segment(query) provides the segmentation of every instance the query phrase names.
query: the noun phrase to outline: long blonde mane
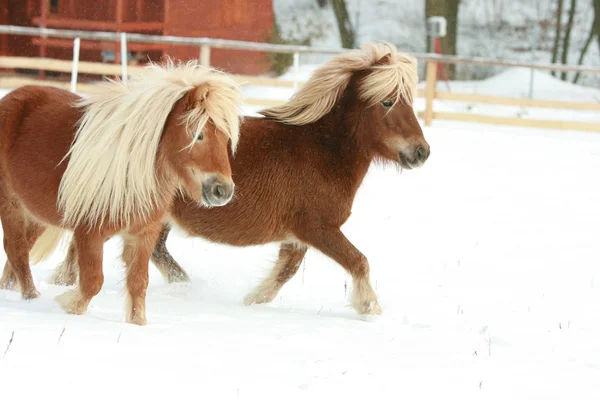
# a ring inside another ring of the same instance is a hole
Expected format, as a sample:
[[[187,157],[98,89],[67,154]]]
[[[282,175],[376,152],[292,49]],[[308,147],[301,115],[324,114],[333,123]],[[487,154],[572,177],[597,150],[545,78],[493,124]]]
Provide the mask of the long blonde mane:
[[[369,72],[358,84],[358,97],[370,105],[386,100],[395,100],[395,105],[402,99],[411,105],[415,96],[418,80],[416,59],[404,53],[399,53],[394,45],[386,42],[365,44],[360,50],[353,50],[335,57],[318,69],[304,86],[285,104],[260,111],[263,116],[285,123],[295,125],[304,125],[318,120],[331,111],[343,93],[350,81],[354,73],[361,71]]]
[[[68,226],[77,226],[83,223],[100,225],[108,218],[109,223],[128,224],[131,217],[144,218],[151,214],[159,198],[156,165],[159,142],[167,119],[175,104],[191,90],[201,85],[209,86],[210,94],[182,117],[180,123],[185,124],[190,137],[190,147],[194,144],[209,119],[213,121],[218,129],[229,136],[234,152],[238,141],[239,133],[241,94],[237,85],[228,75],[217,70],[201,66],[195,61],[175,64],[170,58],[164,65],[149,64],[142,73],[130,77],[128,81],[110,80],[98,84],[98,90],[93,94],[76,102],[74,106],[83,108],[83,115],[79,122],[72,146],[65,158],[71,156],[59,187],[58,206],[63,215],[63,225]]]

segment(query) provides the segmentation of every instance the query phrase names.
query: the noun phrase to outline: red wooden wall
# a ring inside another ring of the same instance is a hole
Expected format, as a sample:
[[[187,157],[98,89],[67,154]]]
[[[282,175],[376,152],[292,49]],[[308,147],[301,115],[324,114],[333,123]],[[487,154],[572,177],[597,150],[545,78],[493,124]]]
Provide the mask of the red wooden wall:
[[[197,2],[202,4],[192,10],[186,5],[191,3],[187,0],[168,0],[169,4],[166,14],[164,35],[209,37],[247,41],[268,42],[273,25],[274,18],[272,0],[205,0]],[[265,53],[234,50],[211,49],[211,64],[228,72],[248,74],[258,74],[268,70],[268,60]],[[166,51],[177,58],[187,58],[198,57],[199,49],[191,47],[171,46]]]
[[[138,32],[143,33],[193,37],[207,37],[262,42],[268,42],[274,21],[272,0],[81,0],[58,0],[58,2],[47,0],[0,0],[0,23],[24,26],[46,26],[51,28]],[[72,40],[43,39],[20,36],[0,35],[0,53],[5,55],[26,56],[45,56],[69,60],[72,54]],[[270,70],[266,53],[211,49],[211,65],[231,73],[260,74]],[[199,48],[192,46],[166,46],[131,44],[128,49],[141,52],[142,60],[148,56],[154,60],[166,55],[183,60],[199,57]],[[87,61],[100,61],[102,50],[118,50],[118,43],[82,42],[81,59]],[[48,12],[42,13],[44,5],[48,6]],[[50,7],[51,2],[58,7]]]

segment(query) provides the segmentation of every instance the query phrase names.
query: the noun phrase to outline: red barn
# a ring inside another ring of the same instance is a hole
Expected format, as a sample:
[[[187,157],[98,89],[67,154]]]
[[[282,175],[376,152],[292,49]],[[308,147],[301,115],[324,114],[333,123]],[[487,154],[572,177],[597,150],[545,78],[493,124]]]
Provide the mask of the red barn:
[[[36,26],[61,29],[90,30],[144,33],[162,35],[219,38],[268,43],[274,23],[274,17],[272,0],[40,0],[0,0],[0,24],[27,26]],[[64,59],[70,59],[72,52],[72,40],[68,39],[0,35],[0,54],[16,56],[41,56]],[[210,64],[231,73],[252,74],[264,73],[270,69],[266,53],[231,50],[211,49]],[[166,55],[181,59],[199,58],[199,47],[156,44],[128,43],[128,49],[138,60],[157,60]],[[81,41],[80,59],[86,61],[119,61],[119,43]]]

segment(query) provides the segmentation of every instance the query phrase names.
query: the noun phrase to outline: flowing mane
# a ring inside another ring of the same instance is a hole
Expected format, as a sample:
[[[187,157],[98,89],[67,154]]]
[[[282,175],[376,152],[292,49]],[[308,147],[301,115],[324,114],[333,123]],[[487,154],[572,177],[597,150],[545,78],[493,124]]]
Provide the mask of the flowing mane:
[[[71,157],[59,187],[58,206],[63,215],[63,224],[76,225],[86,222],[91,224],[102,223],[107,216],[112,223],[128,221],[132,214],[143,218],[148,216],[159,195],[155,165],[159,143],[166,121],[174,106],[187,92],[201,85],[210,86],[210,96],[206,96],[206,91],[198,91],[199,100],[195,107],[183,116],[181,123],[185,124],[190,137],[190,147],[194,144],[209,119],[231,139],[232,151],[236,149],[239,133],[241,94],[235,82],[225,73],[199,65],[196,61],[175,64],[170,58],[164,65],[149,64],[142,73],[133,76],[126,82],[119,80],[108,80],[97,85],[97,93],[78,101],[74,106],[83,108],[83,115],[79,122],[72,146],[65,158]]]
[[[359,97],[370,105],[389,99],[395,99],[395,103],[402,99],[409,104],[413,103],[418,79],[415,59],[403,53],[399,53],[394,45],[389,43],[369,43],[359,50],[353,50],[335,57],[318,69],[304,86],[286,104],[259,111],[264,116],[287,124],[298,125],[303,125],[316,121],[330,112],[343,93],[355,72],[364,71],[371,71],[359,82],[358,91]]]

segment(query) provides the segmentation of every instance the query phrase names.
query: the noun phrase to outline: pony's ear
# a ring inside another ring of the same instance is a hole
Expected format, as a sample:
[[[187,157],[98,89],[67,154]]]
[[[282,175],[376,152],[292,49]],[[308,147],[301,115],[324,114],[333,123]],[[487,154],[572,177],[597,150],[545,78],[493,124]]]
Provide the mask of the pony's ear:
[[[373,65],[376,66],[389,65],[393,63],[392,54],[390,53],[386,53],[386,54],[377,60]]]
[[[186,111],[196,108],[204,108],[207,100],[210,95],[211,89],[210,83],[205,83],[198,86],[189,91],[186,95],[185,101],[184,103]]]

